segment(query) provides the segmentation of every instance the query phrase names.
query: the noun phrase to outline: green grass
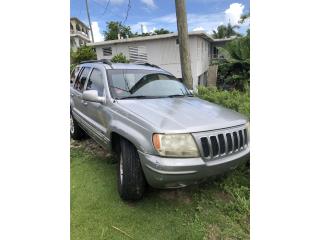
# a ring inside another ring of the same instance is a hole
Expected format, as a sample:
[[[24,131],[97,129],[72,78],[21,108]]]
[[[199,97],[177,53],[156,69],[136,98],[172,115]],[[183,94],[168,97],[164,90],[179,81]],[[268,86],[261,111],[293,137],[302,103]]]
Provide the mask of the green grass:
[[[95,148],[90,150],[85,144],[90,140],[86,140],[71,148],[71,239],[92,239],[96,240],[103,239],[132,239],[113,227],[115,227],[125,232],[134,239],[220,239],[249,239],[249,170],[246,166],[242,166],[238,169],[217,179],[212,179],[202,184],[179,190],[163,190],[149,189],[142,200],[134,203],[124,202],[119,198],[116,185],[116,164],[112,164],[111,157],[104,157],[108,154],[99,154],[96,145],[91,143]]]

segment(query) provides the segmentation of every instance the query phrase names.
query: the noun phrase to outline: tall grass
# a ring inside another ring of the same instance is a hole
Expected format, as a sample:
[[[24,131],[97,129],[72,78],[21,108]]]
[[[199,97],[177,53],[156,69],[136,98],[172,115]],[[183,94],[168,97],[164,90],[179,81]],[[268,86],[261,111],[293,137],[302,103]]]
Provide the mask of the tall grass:
[[[197,96],[205,100],[224,106],[224,107],[232,109],[245,115],[250,118],[250,95],[249,90],[247,90],[243,92],[235,90],[229,91],[224,90],[220,90],[214,87],[207,87],[199,86]]]

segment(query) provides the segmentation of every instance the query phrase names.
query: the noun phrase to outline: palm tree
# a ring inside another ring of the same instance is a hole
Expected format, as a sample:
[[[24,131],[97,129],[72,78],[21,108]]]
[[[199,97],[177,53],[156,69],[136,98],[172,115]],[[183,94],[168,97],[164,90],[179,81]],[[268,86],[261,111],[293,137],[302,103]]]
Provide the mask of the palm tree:
[[[232,26],[229,22],[226,27],[226,25],[222,25],[218,26],[217,31],[213,30],[213,38],[218,39],[224,38],[228,38],[234,36],[242,36],[237,32],[234,30],[239,28],[239,26],[238,25],[234,25]]]

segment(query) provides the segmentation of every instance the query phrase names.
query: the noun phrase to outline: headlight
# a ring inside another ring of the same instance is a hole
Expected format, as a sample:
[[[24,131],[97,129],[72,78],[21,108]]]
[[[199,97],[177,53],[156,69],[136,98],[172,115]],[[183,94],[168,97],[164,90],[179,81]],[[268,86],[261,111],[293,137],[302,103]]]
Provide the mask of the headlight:
[[[248,134],[249,136],[250,132],[250,123],[248,121],[245,126],[246,130],[247,128]]]
[[[153,144],[155,148],[161,156],[176,157],[197,157],[199,156],[199,152],[195,142],[191,134],[154,134],[153,137]]]

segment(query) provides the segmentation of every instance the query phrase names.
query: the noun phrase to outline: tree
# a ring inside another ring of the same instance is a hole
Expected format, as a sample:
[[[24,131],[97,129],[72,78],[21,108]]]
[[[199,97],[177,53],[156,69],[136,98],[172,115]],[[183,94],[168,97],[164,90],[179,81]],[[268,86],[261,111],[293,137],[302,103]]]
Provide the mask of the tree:
[[[84,45],[84,46],[79,47],[75,52],[71,51],[70,54],[71,59],[71,63],[77,64],[81,62],[82,61],[89,60],[93,60],[97,59],[97,58],[96,54],[93,48],[89,46]]]
[[[111,22],[107,22],[107,31],[104,31],[104,37],[105,41],[108,40],[114,40],[118,39],[118,34],[120,34],[120,37],[125,38],[134,36],[133,35],[133,33],[131,31],[130,26],[123,25],[121,22],[115,21],[109,21]]]
[[[126,57],[123,53],[120,53],[112,57],[111,62],[116,63],[129,63],[129,62]]]
[[[133,37],[149,36],[155,35],[158,35],[171,33],[173,33],[168,30],[163,28],[159,29],[157,29],[152,32],[148,32],[139,34],[137,31],[136,33],[131,36]]]
[[[234,29],[238,29],[239,27],[238,25],[234,25],[232,26],[229,22],[228,25],[222,25],[218,26],[217,31],[213,30],[213,38],[218,39],[224,38],[228,38],[234,36],[242,36]]]
[[[231,89],[246,90],[247,86],[249,86],[250,78],[250,35],[245,35],[247,36],[237,38],[226,44],[224,48],[228,53],[228,57],[222,62],[218,63],[218,85],[225,89]]]
[[[250,18],[250,13],[246,13],[246,14],[241,15],[239,22],[241,24],[243,24],[246,20]]]
[[[157,35],[166,34],[171,33],[169,30],[161,28],[162,29],[158,29],[154,30],[154,34]]]

